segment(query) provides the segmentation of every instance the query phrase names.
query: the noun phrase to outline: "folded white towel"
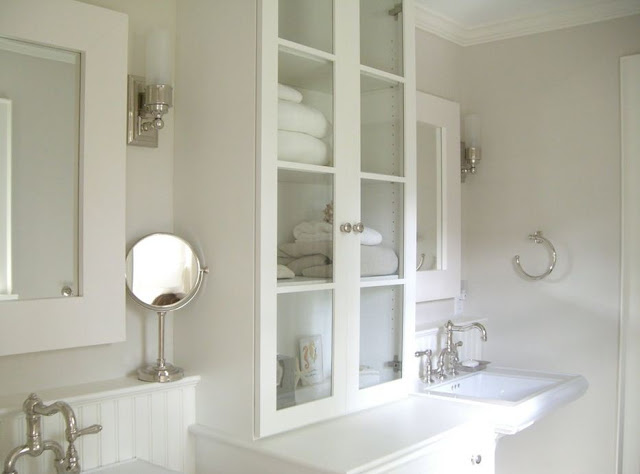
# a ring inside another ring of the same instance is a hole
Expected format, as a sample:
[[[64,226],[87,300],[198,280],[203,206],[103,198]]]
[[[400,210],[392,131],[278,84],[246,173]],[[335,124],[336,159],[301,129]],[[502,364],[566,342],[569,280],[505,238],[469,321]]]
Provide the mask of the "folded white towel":
[[[284,100],[296,103],[300,103],[302,101],[303,97],[302,93],[295,89],[289,86],[278,83],[278,97],[280,100]]]
[[[361,245],[372,246],[379,245],[382,241],[382,235],[377,231],[369,227],[365,227],[364,231],[360,235],[360,241]]]
[[[328,241],[307,242],[301,241],[299,242],[282,244],[278,247],[283,256],[295,257],[298,258],[310,255],[314,255],[318,254],[323,255],[330,259],[333,259],[332,242]]]
[[[381,246],[367,246],[361,245],[361,277],[372,276],[392,275],[396,273],[398,269],[398,257],[393,249]]]
[[[296,241],[305,241],[309,242],[314,241],[325,241],[332,240],[333,232],[333,228],[332,224],[322,221],[311,221],[309,222],[303,222],[295,226],[293,230],[293,234]]]
[[[319,139],[305,133],[280,130],[278,132],[278,160],[325,166],[329,164],[329,154],[327,144]]]
[[[277,279],[291,279],[295,277],[295,276],[294,272],[285,266],[283,265],[277,265]]]
[[[303,271],[307,268],[316,266],[328,264],[328,258],[323,255],[312,255],[298,258],[287,264],[287,267],[295,273],[295,275],[303,275]]]
[[[302,275],[306,277],[323,278],[331,278],[333,275],[333,264],[328,264],[326,265],[320,265],[307,268],[302,271]]]
[[[280,100],[278,110],[278,129],[297,132],[302,132],[313,136],[317,138],[324,138],[328,132],[328,121],[320,111],[307,105],[288,101]]]

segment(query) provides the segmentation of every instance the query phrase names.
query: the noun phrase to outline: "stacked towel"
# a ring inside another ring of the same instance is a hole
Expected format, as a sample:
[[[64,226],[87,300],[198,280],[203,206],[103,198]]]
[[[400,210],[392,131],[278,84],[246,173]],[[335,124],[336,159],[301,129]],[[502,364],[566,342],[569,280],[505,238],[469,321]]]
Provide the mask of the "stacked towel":
[[[329,123],[322,113],[318,110],[302,103],[303,95],[297,90],[283,84],[278,84],[278,96],[279,100],[278,107],[278,159],[283,160],[318,165],[328,165],[330,156],[328,145],[322,139],[326,137],[329,131]]]
[[[301,241],[309,242],[318,241],[327,241],[332,240],[333,232],[333,228],[332,224],[322,221],[312,221],[310,222],[303,222],[295,226],[293,230],[293,234],[296,242]]]

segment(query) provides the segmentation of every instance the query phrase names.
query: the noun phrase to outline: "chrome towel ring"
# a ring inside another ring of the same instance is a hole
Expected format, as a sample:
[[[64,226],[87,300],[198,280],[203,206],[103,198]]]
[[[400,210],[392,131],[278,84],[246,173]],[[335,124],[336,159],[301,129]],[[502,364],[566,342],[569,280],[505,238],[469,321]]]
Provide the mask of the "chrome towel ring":
[[[517,270],[525,277],[531,280],[540,280],[548,276],[553,270],[556,264],[557,260],[557,255],[556,251],[554,247],[549,240],[542,236],[542,231],[537,231],[533,234],[529,234],[528,238],[538,244],[545,244],[551,253],[552,260],[547,270],[543,273],[539,275],[532,275],[526,272],[522,267],[520,263],[520,256],[516,255],[514,258],[514,262]]]

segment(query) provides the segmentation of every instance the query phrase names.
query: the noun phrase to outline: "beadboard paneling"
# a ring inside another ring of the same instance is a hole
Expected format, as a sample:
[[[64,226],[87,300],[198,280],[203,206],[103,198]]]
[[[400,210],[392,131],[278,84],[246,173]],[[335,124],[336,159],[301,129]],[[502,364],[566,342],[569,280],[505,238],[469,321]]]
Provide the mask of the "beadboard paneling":
[[[141,459],[166,468],[187,474],[194,474],[194,458],[192,446],[188,438],[188,426],[195,423],[195,387],[199,381],[199,377],[190,377],[168,384],[147,384],[131,379],[114,381],[116,389],[104,391],[105,383],[96,384],[96,392],[90,393],[90,386],[55,390],[55,398],[50,398],[48,393],[39,394],[46,405],[60,399],[69,403],[74,409],[80,429],[97,422],[104,427],[100,434],[81,437],[76,443],[83,471],[133,459]],[[21,411],[21,396],[0,398],[0,463],[10,450],[26,442],[26,427],[24,415]],[[52,453],[46,453],[36,458],[24,457],[18,461],[17,469],[20,474],[55,474]],[[61,414],[42,418],[44,439],[57,441],[66,449],[64,434],[64,421]]]

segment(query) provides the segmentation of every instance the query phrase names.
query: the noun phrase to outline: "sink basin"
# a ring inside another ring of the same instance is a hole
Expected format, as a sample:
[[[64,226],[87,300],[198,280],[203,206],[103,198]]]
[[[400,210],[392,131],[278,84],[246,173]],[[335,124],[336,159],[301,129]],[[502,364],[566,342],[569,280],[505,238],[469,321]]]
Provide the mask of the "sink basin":
[[[514,434],[529,426],[553,410],[578,398],[585,393],[588,386],[586,379],[579,375],[569,375],[505,368],[492,368],[464,375],[429,385],[417,380],[414,389],[415,394],[432,397],[446,398],[459,403],[473,404],[481,407],[494,424],[497,432],[503,434]]]

